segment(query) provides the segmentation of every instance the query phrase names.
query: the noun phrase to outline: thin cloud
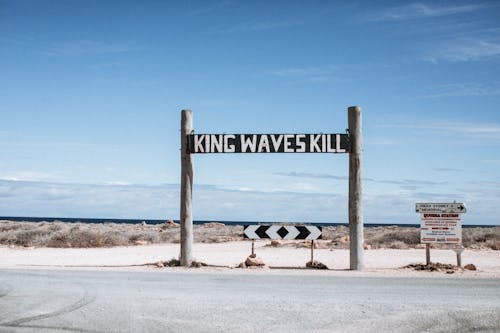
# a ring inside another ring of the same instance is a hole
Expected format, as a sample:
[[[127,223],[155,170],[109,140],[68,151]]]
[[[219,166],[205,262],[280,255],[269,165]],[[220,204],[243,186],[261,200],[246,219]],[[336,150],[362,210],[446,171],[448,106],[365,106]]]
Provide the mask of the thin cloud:
[[[260,32],[279,29],[285,29],[289,28],[293,26],[293,24],[287,21],[259,21],[257,22],[247,22],[227,27],[214,30],[213,33],[243,33]]]
[[[440,182],[435,181],[419,180],[412,179],[394,180],[383,180],[371,178],[363,178],[364,181],[372,182],[376,183],[385,184],[399,185],[402,187],[414,186],[418,187],[425,186],[435,186],[446,185],[449,183],[444,181]]]
[[[159,186],[135,185],[107,185],[64,183],[36,181],[16,181],[0,179],[0,196],[4,198],[0,202],[0,210],[4,215],[21,216],[47,216],[70,217],[113,217],[117,218],[136,217],[165,217],[166,210],[174,212],[178,209],[178,186],[163,185]]]
[[[54,174],[45,173],[41,172],[33,171],[18,171],[14,172],[6,172],[0,173],[0,180],[13,181],[48,181],[52,180],[56,178]]]
[[[491,181],[487,180],[489,181],[472,181],[469,183],[476,185],[480,185],[481,187],[486,186],[490,187],[494,187],[498,189],[500,189],[500,181]]]
[[[415,191],[421,188],[420,186],[412,185],[401,185],[400,188],[404,190],[413,191]]]
[[[439,47],[435,47],[431,53],[424,57],[424,60],[435,63],[442,61],[460,62],[477,61],[500,58],[500,44],[498,41],[485,37],[479,37],[477,38],[468,38],[458,39],[451,42],[444,42],[440,43]]]
[[[411,179],[393,180],[389,180],[370,178],[364,177],[363,181],[381,184],[386,184],[397,185],[401,188],[406,189],[415,189],[420,188],[423,186],[439,186],[446,185],[449,183],[445,181],[435,181],[421,180]],[[338,176],[330,174],[316,173],[294,172],[281,172],[279,173],[274,173],[274,175],[297,178],[322,179],[345,180],[349,178],[345,176]]]
[[[417,192],[410,195],[414,198],[412,199],[413,203],[418,202],[442,202],[463,201],[467,198],[466,194],[450,193],[443,193],[423,192]]]
[[[446,16],[472,12],[489,7],[485,4],[452,5],[446,6],[437,6],[421,3],[413,3],[408,5],[386,8],[377,12],[366,15],[366,21],[378,22],[387,21],[398,21],[422,19],[426,18]]]
[[[349,179],[348,178],[344,176],[338,176],[330,174],[316,173],[294,172],[276,172],[278,173],[274,173],[274,175],[287,177],[302,178],[307,178],[324,179],[345,180]]]
[[[179,194],[179,184],[164,184],[155,186],[139,185],[103,185],[45,182],[12,181],[0,179],[0,211],[7,216],[46,216],[69,217],[141,218],[170,218],[178,216]],[[333,218],[329,208],[344,204],[346,197],[328,193],[306,193],[286,191],[267,192],[251,190],[225,189],[216,185],[202,184],[195,187],[193,193],[195,205],[193,212],[197,219],[251,220],[283,220],[312,219],[327,220]],[[227,207],[233,207],[228,211]]]
[[[447,185],[448,183],[449,182],[443,181],[436,181],[418,180],[410,179],[406,179],[402,181],[408,185],[413,185],[432,186]]]
[[[445,167],[441,167],[443,168],[435,168],[431,169],[434,171],[441,172],[460,172],[464,171],[463,169],[453,168]]]
[[[405,129],[427,130],[432,131],[437,135],[460,135],[461,137],[465,137],[483,139],[500,140],[500,124],[492,123],[484,124],[486,123],[466,123],[442,121],[431,121],[430,119],[428,123],[405,123],[386,125],[378,126],[381,127]]]
[[[137,47],[121,44],[97,41],[85,40],[78,40],[80,41],[55,42],[51,44],[48,50],[42,52],[42,54],[49,56],[73,56],[90,55],[107,54],[128,52],[137,50]]]
[[[119,181],[108,181],[104,183],[104,185],[115,186],[122,186],[133,185],[130,183],[125,181],[121,181],[117,180]]]
[[[472,124],[464,123],[462,124],[451,124],[447,126],[443,125],[442,129],[446,131],[473,137],[485,139],[487,138],[492,139],[500,139],[500,124]]]
[[[210,2],[208,5],[196,8],[192,10],[187,13],[188,16],[197,16],[210,13],[217,10],[224,8],[233,4],[233,1],[216,1],[214,2]]]
[[[486,84],[474,82],[468,83],[461,83],[442,85],[432,87],[431,92],[423,96],[425,98],[456,97],[481,96],[489,96],[500,95],[500,84],[497,82],[489,84]]]
[[[0,210],[4,216],[31,216],[125,218],[154,219],[177,218],[179,213],[179,184],[143,185],[111,185],[71,184],[43,182],[9,181],[0,179]],[[347,194],[284,192],[270,192],[239,190],[227,190],[215,185],[195,186],[193,214],[196,220],[214,220],[251,221],[338,222],[347,223],[347,209],[338,209],[346,206],[348,201]],[[479,182],[466,191],[452,193],[416,192],[417,185],[406,184],[402,186],[403,191],[390,192],[368,191],[364,194],[365,210],[365,219],[368,223],[376,221],[383,222],[393,222],[396,218],[401,222],[418,221],[418,217],[414,212],[414,202],[443,202],[456,200],[466,202],[470,210],[467,220],[480,219],[482,223],[498,223],[496,211],[498,196],[484,196],[482,190],[486,184]],[[498,191],[498,182],[487,182],[489,191]]]

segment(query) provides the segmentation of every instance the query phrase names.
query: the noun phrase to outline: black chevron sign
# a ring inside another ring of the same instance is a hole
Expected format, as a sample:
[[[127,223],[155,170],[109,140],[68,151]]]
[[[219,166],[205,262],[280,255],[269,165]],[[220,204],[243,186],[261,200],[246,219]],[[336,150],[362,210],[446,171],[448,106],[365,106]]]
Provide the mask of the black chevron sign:
[[[276,225],[245,225],[244,228],[244,234],[245,238],[254,239],[260,239],[264,238],[273,239],[298,239],[311,240],[320,239],[322,234],[322,228],[317,226],[298,226]]]

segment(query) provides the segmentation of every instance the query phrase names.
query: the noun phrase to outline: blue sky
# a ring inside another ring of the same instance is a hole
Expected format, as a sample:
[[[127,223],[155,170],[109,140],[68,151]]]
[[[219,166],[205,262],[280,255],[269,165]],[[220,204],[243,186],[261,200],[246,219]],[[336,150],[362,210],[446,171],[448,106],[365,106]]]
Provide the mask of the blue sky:
[[[497,1],[430,1],[426,2],[380,1],[183,1],[0,1],[0,215],[33,216],[136,218],[179,218],[180,144],[180,109],[193,109],[194,128],[199,133],[341,133],[347,126],[347,107],[358,104],[363,110],[364,160],[364,214],[366,223],[419,223],[414,207],[415,202],[466,202],[469,211],[462,219],[465,224],[500,224],[500,5]],[[194,219],[219,220],[298,221],[347,222],[348,155],[318,154],[195,155]]]

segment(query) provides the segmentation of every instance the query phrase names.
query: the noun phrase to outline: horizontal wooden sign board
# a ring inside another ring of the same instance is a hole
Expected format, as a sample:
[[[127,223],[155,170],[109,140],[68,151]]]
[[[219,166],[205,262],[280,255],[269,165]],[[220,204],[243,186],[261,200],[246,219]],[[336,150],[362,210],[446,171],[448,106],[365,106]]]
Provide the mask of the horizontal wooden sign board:
[[[188,147],[188,153],[348,153],[350,149],[349,134],[192,134],[187,137]]]
[[[425,213],[466,213],[467,209],[464,203],[459,203],[453,202],[455,203],[416,203],[416,212],[424,214]]]

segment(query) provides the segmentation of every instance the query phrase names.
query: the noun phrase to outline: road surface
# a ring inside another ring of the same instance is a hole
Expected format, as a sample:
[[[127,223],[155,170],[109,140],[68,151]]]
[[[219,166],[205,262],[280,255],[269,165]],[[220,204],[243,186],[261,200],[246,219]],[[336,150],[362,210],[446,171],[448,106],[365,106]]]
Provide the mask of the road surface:
[[[302,332],[500,332],[500,279],[472,279],[443,276],[436,278],[409,278],[333,276],[303,274],[283,274],[216,272],[191,271],[185,272],[160,271],[150,272],[54,270],[0,270],[0,332]]]

